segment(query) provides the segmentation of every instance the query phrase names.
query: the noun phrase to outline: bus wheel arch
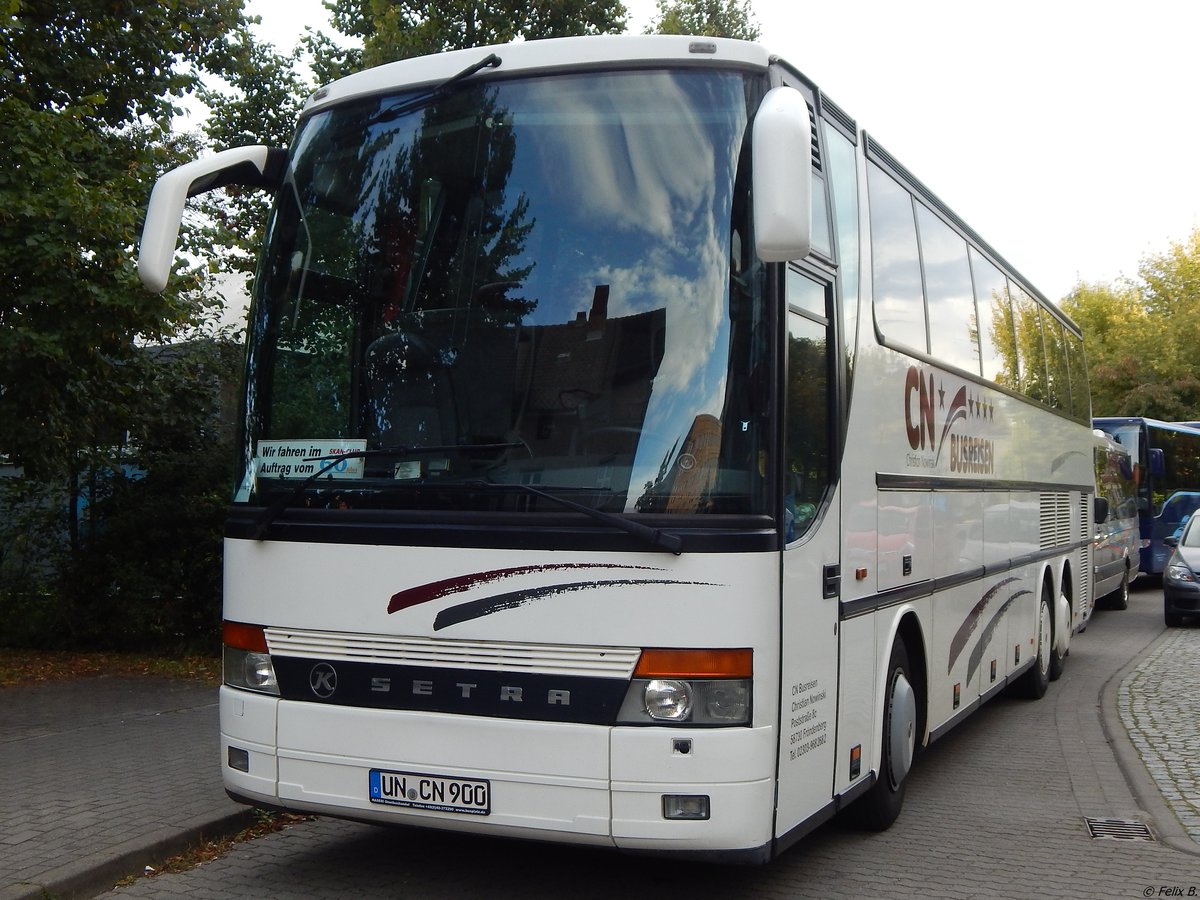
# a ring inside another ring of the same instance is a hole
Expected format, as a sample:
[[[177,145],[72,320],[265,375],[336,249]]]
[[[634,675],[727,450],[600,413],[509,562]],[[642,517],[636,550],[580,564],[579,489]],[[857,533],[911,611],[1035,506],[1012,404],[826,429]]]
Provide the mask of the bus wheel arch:
[[[915,756],[924,743],[926,715],[926,667],[924,645],[915,616],[910,614],[903,619],[892,641],[883,688],[879,764],[875,783],[852,807],[852,820],[857,827],[880,832],[893,824],[902,809],[907,782]]]

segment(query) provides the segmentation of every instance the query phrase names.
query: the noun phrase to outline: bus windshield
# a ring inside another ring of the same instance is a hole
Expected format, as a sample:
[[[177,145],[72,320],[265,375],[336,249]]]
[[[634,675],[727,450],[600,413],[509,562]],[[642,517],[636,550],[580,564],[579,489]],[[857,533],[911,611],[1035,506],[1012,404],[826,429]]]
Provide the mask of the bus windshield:
[[[373,97],[318,111],[303,122],[293,146],[290,171],[271,217],[251,315],[243,470],[235,501],[266,504],[343,454],[346,458],[303,489],[297,505],[328,508],[548,510],[530,491],[495,489],[495,485],[536,485],[592,507],[618,513],[763,513],[769,349],[762,307],[761,266],[754,266],[748,229],[748,112],[757,102],[758,80],[740,73],[683,70],[600,73],[458,84],[446,92]]]

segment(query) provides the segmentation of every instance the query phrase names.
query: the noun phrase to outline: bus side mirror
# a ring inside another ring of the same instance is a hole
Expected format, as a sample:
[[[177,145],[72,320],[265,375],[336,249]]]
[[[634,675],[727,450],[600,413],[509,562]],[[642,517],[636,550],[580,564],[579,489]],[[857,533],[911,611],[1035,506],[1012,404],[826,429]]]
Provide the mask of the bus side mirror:
[[[158,292],[164,290],[169,277],[186,199],[222,186],[235,184],[276,190],[282,183],[287,163],[287,151],[258,145],[230,149],[178,167],[162,175],[157,181],[152,191],[143,228],[138,261],[139,277],[149,291]]]
[[[807,104],[803,95],[793,88],[781,86],[769,91],[761,102],[753,124],[752,140],[753,144],[752,160],[753,172],[752,196],[756,253],[763,262],[784,262],[808,257],[811,248],[812,218],[812,133]]]
[[[1106,522],[1109,515],[1109,503],[1106,497],[1096,496],[1094,499],[1094,523],[1098,525]]]
[[[1160,448],[1151,448],[1149,452],[1149,466],[1151,475],[1157,477],[1165,476],[1165,459],[1163,450]]]

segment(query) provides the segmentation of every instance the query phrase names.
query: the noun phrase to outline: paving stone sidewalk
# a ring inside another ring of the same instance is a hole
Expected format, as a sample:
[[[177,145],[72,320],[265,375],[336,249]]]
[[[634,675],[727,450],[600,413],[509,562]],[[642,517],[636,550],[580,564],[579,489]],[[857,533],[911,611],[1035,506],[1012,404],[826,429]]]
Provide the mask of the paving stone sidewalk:
[[[228,833],[246,820],[246,809],[228,799],[221,785],[218,766],[217,689],[163,678],[97,678],[0,689],[0,900],[96,895],[121,877],[197,842],[202,834]]]
[[[1129,737],[1170,809],[1193,840],[1200,842],[1200,627],[1170,628],[1123,680],[1117,699],[1118,712]]]

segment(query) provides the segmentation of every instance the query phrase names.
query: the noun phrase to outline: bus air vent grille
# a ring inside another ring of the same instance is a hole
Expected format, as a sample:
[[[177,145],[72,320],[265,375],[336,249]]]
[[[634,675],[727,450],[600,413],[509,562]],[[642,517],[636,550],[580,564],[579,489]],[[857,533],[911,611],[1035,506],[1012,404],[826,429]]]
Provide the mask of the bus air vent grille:
[[[1062,546],[1071,542],[1071,506],[1069,493],[1041,493],[1040,498],[1040,548],[1044,550]]]
[[[1080,513],[1081,533],[1084,538],[1083,563],[1079,574],[1080,588],[1079,597],[1090,597],[1090,582],[1093,564],[1092,554],[1093,548],[1091,542],[1085,539],[1095,531],[1090,525],[1090,511],[1092,507],[1092,498],[1090,494],[1084,493],[1081,497]]]
[[[268,628],[266,634],[270,654],[380,664],[494,671],[521,671],[533,673],[630,679],[640,654],[640,649],[559,645],[463,641],[430,638]]]

